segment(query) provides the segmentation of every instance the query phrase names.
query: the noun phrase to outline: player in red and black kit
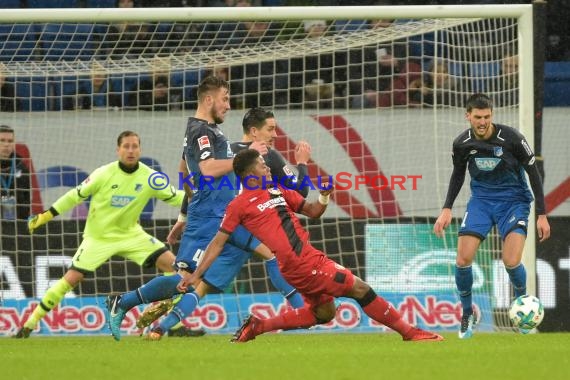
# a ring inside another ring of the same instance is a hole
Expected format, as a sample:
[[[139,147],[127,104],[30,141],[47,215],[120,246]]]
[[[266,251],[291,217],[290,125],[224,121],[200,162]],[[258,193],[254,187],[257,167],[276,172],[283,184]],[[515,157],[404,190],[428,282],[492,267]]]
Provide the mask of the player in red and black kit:
[[[279,187],[271,187],[267,188],[266,184],[271,184],[271,174],[263,159],[256,150],[242,150],[234,159],[233,165],[236,175],[243,179],[243,192],[229,204],[219,231],[209,245],[197,270],[192,274],[184,275],[178,286],[180,291],[185,291],[192,284],[199,282],[203,274],[219,254],[230,235],[240,224],[244,226],[276,255],[282,276],[304,296],[305,304],[303,308],[288,311],[271,318],[263,319],[250,315],[233,337],[233,342],[246,342],[265,332],[281,329],[288,330],[309,327],[331,321],[335,316],[336,310],[333,297],[347,297],[355,299],[369,317],[395,330],[407,341],[440,341],[444,339],[439,335],[410,326],[392,305],[377,295],[371,287],[347,269],[336,263],[310,244],[308,232],[304,229],[295,213],[300,213],[313,218],[320,217],[325,211],[332,189],[321,190],[318,202],[307,202],[298,192]]]

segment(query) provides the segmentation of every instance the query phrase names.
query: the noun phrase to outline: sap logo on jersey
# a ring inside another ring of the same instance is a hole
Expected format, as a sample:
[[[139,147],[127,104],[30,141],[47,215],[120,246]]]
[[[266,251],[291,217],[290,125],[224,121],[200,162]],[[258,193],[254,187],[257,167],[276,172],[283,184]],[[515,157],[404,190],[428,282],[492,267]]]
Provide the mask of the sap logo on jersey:
[[[490,171],[494,170],[501,160],[502,159],[496,158],[475,158],[475,162],[478,169],[484,171]]]
[[[128,205],[131,201],[135,199],[135,197],[131,196],[123,196],[113,195],[111,199],[111,206],[120,208]]]

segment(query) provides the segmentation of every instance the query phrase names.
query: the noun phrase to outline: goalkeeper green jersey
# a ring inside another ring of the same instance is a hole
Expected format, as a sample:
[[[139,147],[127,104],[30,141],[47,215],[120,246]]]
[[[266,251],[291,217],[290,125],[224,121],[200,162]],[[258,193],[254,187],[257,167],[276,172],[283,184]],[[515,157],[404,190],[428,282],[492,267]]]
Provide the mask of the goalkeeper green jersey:
[[[179,208],[183,200],[183,192],[178,192],[171,184],[160,190],[149,186],[149,178],[155,171],[140,161],[136,170],[131,173],[125,171],[120,167],[119,160],[111,163],[98,168],[89,175],[79,186],[69,191],[57,200],[52,206],[59,214],[63,214],[91,196],[88,215],[83,237],[128,239],[129,233],[140,232],[142,228],[139,223],[139,218],[145,206],[153,197]]]

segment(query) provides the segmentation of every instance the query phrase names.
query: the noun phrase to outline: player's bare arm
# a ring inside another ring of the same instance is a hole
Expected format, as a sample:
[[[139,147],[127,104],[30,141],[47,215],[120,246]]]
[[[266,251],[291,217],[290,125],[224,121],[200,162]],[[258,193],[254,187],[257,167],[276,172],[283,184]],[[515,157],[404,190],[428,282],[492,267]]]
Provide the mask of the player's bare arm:
[[[233,171],[233,159],[218,159],[212,158],[199,162],[199,167],[202,174],[206,176],[211,176],[216,178],[224,175]],[[250,145],[250,149],[254,149],[258,151],[261,155],[267,154],[267,145],[263,142],[255,142]]]
[[[262,243],[260,245],[255,248],[254,254],[258,257],[262,258],[263,259],[271,259],[275,256],[271,250],[266,246]]]
[[[551,232],[549,223],[547,219],[546,215],[542,214],[544,215],[539,215],[537,218],[536,226],[538,234],[539,239],[540,243],[546,240],[550,237]]]
[[[330,194],[334,191],[334,186],[327,183],[323,183],[323,190],[320,190],[319,200],[315,202],[305,202],[300,213],[311,218],[319,218],[325,211],[329,202]]]
[[[178,283],[177,289],[182,292],[186,292],[189,286],[196,285],[200,282],[203,275],[211,265],[221,252],[230,235],[224,232],[218,231],[204,252],[202,258],[197,267],[195,272],[189,274],[186,272],[182,274],[182,280]]]
[[[450,208],[443,208],[441,212],[434,225],[434,232],[438,237],[442,237],[445,229],[446,228],[450,225],[452,218],[452,212]]]
[[[200,173],[205,176],[210,176],[216,178],[220,177],[230,172],[234,169],[232,167],[233,159],[216,159],[212,158],[199,162]]]
[[[179,165],[179,172],[182,173],[184,178],[186,178],[189,174],[187,164],[185,160],[181,158]],[[193,195],[193,191],[187,183],[183,183],[185,193],[188,198],[188,204],[191,200]]]

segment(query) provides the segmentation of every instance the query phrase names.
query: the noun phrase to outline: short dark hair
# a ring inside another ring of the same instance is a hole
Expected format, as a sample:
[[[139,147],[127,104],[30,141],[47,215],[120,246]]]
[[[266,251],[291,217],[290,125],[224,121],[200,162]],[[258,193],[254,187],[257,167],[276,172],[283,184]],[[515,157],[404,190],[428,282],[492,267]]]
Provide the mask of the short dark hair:
[[[250,172],[255,165],[260,154],[257,150],[251,149],[246,149],[241,151],[234,157],[233,164],[233,168],[236,175],[241,178],[242,182],[245,178],[247,173]]]
[[[260,107],[255,107],[247,111],[243,119],[242,123],[243,133],[248,134],[251,128],[261,128],[264,124],[266,119],[274,118],[273,112]]]
[[[14,129],[7,125],[0,125],[0,133],[10,133],[14,134]]]
[[[470,112],[474,109],[493,109],[493,103],[490,97],[484,94],[480,93],[472,94],[468,99],[466,103],[466,112]]]
[[[208,76],[202,80],[198,86],[197,93],[198,102],[201,102],[207,94],[213,91],[225,88],[229,90],[229,83],[225,80],[221,78],[213,76]]]
[[[117,146],[120,147],[122,143],[122,141],[125,137],[136,136],[139,141],[139,146],[140,144],[140,138],[138,134],[132,131],[128,130],[121,132],[117,139]]]

